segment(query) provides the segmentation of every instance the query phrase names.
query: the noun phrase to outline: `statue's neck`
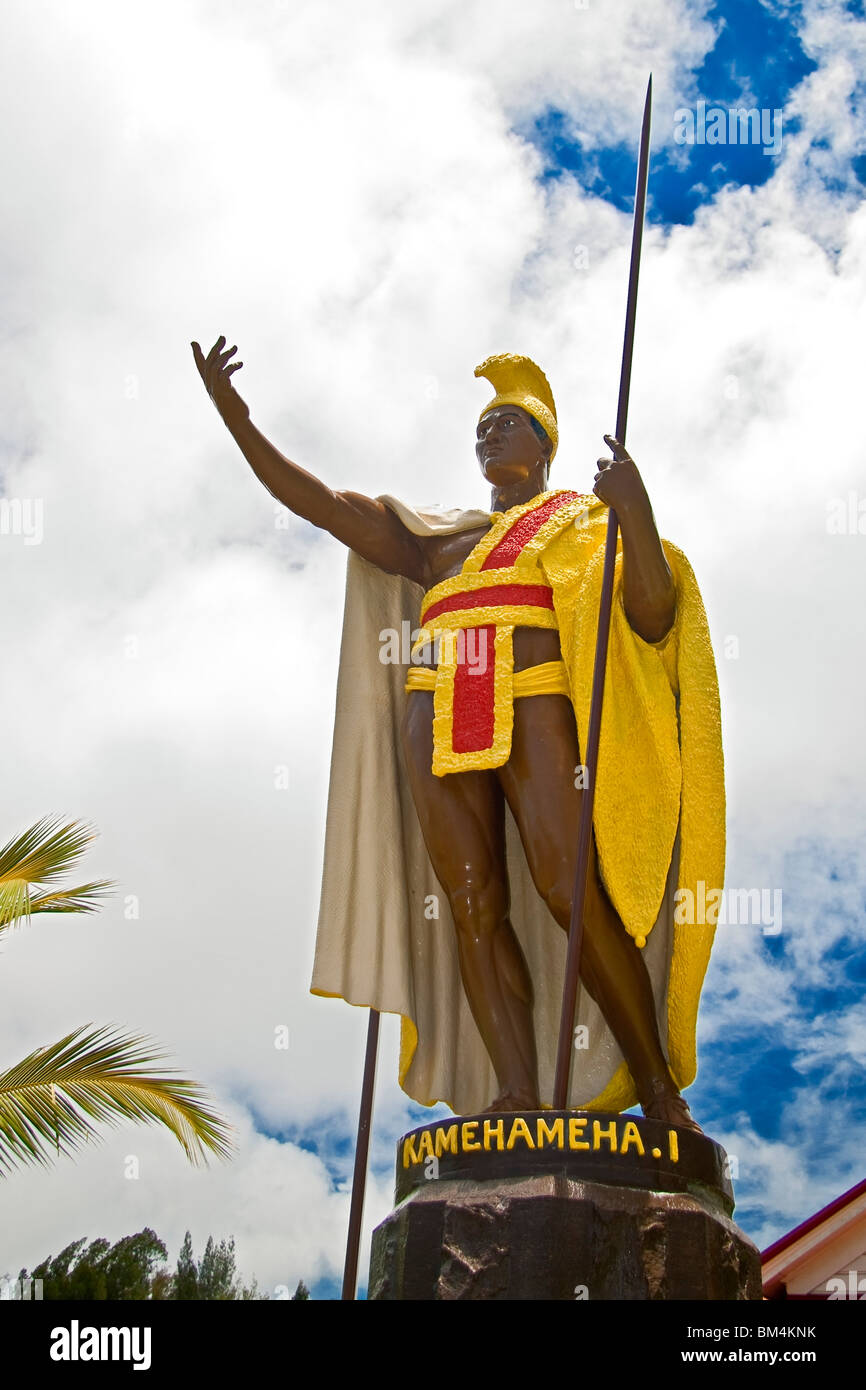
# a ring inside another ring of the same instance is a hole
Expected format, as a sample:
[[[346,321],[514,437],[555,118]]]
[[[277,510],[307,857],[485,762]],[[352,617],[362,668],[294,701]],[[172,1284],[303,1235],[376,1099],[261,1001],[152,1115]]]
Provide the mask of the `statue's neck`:
[[[493,487],[491,494],[491,513],[505,512],[516,506],[531,501],[541,493],[547,491],[547,478],[545,473],[534,470],[527,478],[516,483],[501,487]]]

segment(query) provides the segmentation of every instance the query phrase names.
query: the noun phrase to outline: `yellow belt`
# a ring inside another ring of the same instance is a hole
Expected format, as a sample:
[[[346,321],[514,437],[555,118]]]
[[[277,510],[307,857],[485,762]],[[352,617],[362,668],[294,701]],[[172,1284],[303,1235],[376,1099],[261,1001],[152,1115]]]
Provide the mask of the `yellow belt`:
[[[561,660],[543,663],[513,673],[513,698],[545,694],[571,694],[565,663]],[[437,671],[429,667],[420,666],[409,668],[404,689],[408,692],[415,690],[427,690],[431,691],[435,690]]]

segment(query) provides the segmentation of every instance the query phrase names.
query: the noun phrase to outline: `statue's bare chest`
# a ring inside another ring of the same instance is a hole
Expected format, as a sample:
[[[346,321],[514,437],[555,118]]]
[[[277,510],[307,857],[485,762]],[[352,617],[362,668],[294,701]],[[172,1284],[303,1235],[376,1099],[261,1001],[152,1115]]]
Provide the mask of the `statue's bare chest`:
[[[479,542],[490,530],[490,526],[481,526],[472,530],[439,537],[431,537],[425,541],[425,552],[430,572],[430,587],[460,572],[464,562]]]

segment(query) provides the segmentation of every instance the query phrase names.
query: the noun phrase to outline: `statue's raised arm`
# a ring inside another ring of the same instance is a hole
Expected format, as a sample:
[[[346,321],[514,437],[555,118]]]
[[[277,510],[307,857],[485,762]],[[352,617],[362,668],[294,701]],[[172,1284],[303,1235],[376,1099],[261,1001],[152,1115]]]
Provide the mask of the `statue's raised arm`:
[[[226,338],[221,335],[205,357],[197,341],[191,344],[196,365],[210,397],[220,415],[257,477],[274,497],[298,515],[325,530],[382,570],[424,583],[426,567],[421,543],[403,524],[394,512],[377,500],[351,492],[335,492],[317,478],[282,455],[253,424],[245,401],[234,388],[231,375],[244,365],[241,361],[230,361],[238,347],[225,348]]]

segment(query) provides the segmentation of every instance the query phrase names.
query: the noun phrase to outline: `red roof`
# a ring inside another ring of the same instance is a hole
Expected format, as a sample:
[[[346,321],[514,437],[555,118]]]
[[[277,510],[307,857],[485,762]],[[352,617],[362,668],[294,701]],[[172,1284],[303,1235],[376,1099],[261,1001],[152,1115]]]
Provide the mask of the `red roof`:
[[[761,1259],[764,1264],[791,1245],[804,1235],[821,1224],[854,1200],[866,1192],[866,1179],[864,1179],[779,1239],[762,1252]]]

